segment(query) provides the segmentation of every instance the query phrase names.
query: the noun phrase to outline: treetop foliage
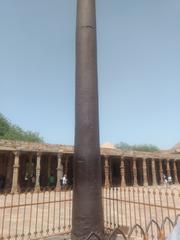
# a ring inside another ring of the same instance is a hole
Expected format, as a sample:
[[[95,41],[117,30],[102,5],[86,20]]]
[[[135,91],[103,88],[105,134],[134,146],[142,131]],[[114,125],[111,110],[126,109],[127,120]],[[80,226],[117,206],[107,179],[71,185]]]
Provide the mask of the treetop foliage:
[[[124,142],[119,142],[121,143],[116,144],[116,147],[123,150],[132,150],[137,151],[152,152],[159,151],[160,149],[156,146],[151,144],[147,144],[133,145],[128,144]]]
[[[25,131],[21,128],[19,126],[12,124],[1,112],[0,115],[0,139],[15,140],[23,141],[36,142],[44,142],[42,137],[39,136],[39,133],[30,131]]]

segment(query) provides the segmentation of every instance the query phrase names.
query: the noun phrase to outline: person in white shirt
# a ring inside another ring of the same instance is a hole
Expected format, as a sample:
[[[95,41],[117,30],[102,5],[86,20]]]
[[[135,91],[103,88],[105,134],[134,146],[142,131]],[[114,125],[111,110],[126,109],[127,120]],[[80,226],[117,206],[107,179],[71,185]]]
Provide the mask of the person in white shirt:
[[[62,187],[65,188],[67,187],[67,182],[68,182],[66,174],[64,174],[62,178]]]

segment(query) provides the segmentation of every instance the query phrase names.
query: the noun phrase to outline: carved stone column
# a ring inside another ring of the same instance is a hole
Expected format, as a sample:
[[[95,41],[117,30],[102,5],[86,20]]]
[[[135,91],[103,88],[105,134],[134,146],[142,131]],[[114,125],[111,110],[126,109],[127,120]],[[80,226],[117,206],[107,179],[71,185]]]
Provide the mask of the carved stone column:
[[[17,151],[15,151],[14,154],[14,158],[13,173],[12,185],[11,192],[13,193],[17,193],[19,190],[18,178],[19,174],[19,157],[20,153]]]
[[[33,156],[31,152],[29,155],[29,163],[28,176],[28,187],[31,187],[32,185],[32,160]]]
[[[56,187],[56,191],[60,191],[61,187],[60,180],[62,177],[63,173],[62,158],[63,154],[64,153],[60,152],[58,154],[57,164],[58,162],[57,167],[57,180]]]
[[[167,159],[166,164],[167,173],[167,177],[171,177],[170,164],[170,159]]]
[[[173,165],[174,179],[174,183],[177,184],[179,183],[177,175],[176,161],[176,160],[173,161]]]
[[[65,159],[64,172],[64,173],[67,177],[68,172],[68,168],[69,156],[67,155]]]
[[[160,158],[159,161],[159,165],[160,179],[160,185],[163,185],[164,182],[163,175],[162,160]]]
[[[152,158],[152,170],[153,184],[155,186],[157,186],[157,182],[156,173],[156,167],[155,166],[156,160]]]
[[[109,172],[109,167],[108,156],[105,156],[104,168],[105,178],[105,187],[108,188],[110,187]]]
[[[138,186],[137,175],[137,169],[136,162],[136,158],[133,158],[133,178],[134,176],[133,186]]]
[[[120,167],[121,173],[121,187],[125,187],[126,186],[125,175],[125,161],[124,157],[121,157]]]
[[[36,177],[35,188],[35,192],[39,192],[40,190],[40,168],[41,158],[41,154],[39,151],[37,154],[36,170]]]
[[[143,183],[144,186],[148,186],[147,172],[146,158],[143,158],[143,181],[144,185]]]

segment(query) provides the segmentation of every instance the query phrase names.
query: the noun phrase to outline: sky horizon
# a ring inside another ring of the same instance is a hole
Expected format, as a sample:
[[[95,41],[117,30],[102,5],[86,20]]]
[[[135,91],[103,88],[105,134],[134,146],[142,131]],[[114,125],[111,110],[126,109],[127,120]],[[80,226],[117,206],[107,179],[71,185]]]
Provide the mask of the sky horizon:
[[[98,63],[100,131],[100,144],[107,142],[114,144],[125,142],[132,145],[137,144],[153,144],[162,149],[169,149],[180,141],[180,111],[178,107],[180,100],[180,15],[180,0],[154,0],[148,1],[138,0],[134,1],[130,0],[97,0],[97,29]],[[76,1],[58,0],[49,1],[45,0],[32,1],[16,0],[1,0],[0,5],[0,27],[1,31],[0,46],[0,84],[1,88],[0,105],[0,112],[6,116],[11,122],[20,126],[25,130],[39,132],[46,142],[73,145],[74,141],[74,102],[75,68],[75,34],[76,12]]]

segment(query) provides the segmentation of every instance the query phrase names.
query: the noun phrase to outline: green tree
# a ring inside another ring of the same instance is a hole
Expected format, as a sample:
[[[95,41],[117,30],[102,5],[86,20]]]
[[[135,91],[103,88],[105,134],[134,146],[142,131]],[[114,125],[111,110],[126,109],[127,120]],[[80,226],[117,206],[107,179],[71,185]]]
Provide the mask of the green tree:
[[[116,147],[123,150],[133,150],[137,151],[152,152],[158,151],[160,150],[157,146],[150,144],[146,144],[134,145],[130,145],[124,142],[119,142],[121,143],[116,144]]]
[[[18,126],[11,123],[4,115],[0,113],[0,139],[18,140],[21,141],[38,142],[44,142],[42,137],[39,136],[39,133],[29,131],[25,131],[21,128]]]

